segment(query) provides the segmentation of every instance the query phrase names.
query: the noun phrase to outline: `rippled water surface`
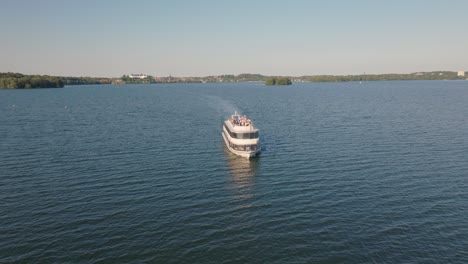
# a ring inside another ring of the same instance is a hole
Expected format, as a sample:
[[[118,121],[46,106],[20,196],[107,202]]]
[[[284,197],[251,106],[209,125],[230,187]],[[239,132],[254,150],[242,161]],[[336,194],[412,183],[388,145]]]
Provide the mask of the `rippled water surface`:
[[[0,262],[45,263],[83,262],[90,263],[154,262],[163,263],[468,263],[468,82],[464,81],[323,83],[305,83],[284,87],[267,87],[258,83],[218,84],[174,84],[67,87],[63,89],[0,90]],[[248,115],[260,129],[263,151],[260,157],[250,161],[232,155],[225,149],[221,135],[221,123],[235,110]]]

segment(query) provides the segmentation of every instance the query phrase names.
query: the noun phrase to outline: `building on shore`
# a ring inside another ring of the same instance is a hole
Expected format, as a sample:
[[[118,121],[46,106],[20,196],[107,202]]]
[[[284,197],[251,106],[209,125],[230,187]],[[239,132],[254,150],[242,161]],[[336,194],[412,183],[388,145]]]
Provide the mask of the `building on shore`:
[[[130,73],[129,78],[134,79],[144,79],[148,78],[148,75],[142,74],[131,74]]]
[[[457,76],[461,77],[465,76],[465,72],[463,71],[458,71]]]

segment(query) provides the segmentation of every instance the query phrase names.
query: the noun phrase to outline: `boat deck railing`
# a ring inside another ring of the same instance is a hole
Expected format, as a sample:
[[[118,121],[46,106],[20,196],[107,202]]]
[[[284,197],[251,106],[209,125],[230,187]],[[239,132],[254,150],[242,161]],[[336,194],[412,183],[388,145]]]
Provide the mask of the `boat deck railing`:
[[[253,122],[244,115],[244,116],[239,115],[236,111],[231,117],[229,120],[234,127],[238,126],[243,127],[251,127],[253,130],[254,125]]]

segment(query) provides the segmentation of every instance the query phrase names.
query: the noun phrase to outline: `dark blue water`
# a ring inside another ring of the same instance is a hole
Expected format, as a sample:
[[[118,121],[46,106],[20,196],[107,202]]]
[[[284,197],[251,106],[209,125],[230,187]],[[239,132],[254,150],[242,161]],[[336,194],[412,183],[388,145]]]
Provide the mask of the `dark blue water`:
[[[257,83],[221,84],[168,84],[124,86],[79,86],[56,89],[0,90],[0,262],[43,263],[85,262],[90,263],[150,262],[157,263],[468,263],[468,81],[412,82],[306,83],[283,87],[267,87]],[[221,123],[235,110],[247,114],[261,131],[262,155],[250,161],[232,155],[225,149],[221,135]]]

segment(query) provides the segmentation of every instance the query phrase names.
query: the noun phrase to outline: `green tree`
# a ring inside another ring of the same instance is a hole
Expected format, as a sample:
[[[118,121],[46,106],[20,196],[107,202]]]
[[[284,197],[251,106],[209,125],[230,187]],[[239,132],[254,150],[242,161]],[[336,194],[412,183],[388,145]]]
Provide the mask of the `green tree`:
[[[265,85],[291,85],[292,83],[291,79],[287,77],[270,77],[272,78],[268,78],[265,82]]]
[[[275,85],[276,83],[276,78],[270,78],[265,81],[265,85],[272,86],[270,85]]]

